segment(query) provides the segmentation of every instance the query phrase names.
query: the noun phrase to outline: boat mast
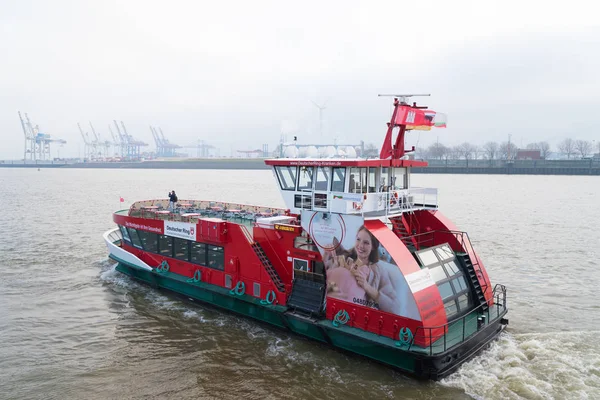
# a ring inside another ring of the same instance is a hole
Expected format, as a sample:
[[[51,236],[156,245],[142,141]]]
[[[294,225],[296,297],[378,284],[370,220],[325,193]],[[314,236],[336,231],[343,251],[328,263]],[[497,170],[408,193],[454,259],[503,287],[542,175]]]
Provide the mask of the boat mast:
[[[379,94],[378,97],[394,97],[394,109],[390,123],[388,123],[388,130],[384,144],[379,157],[383,159],[391,156],[392,159],[399,159],[404,156],[407,151],[405,149],[405,142],[406,124],[396,124],[396,117],[400,106],[405,106],[417,109],[427,109],[427,106],[417,106],[416,101],[411,105],[407,103],[407,98],[419,96],[430,96],[430,94]],[[392,132],[395,127],[399,127],[400,129],[397,137],[395,143],[392,148],[386,148],[386,144],[391,143]]]

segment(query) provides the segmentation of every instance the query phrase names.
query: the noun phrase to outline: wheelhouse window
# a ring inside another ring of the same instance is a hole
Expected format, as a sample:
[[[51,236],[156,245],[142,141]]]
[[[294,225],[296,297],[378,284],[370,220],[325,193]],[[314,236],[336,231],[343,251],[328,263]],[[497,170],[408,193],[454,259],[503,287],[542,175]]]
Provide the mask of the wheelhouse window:
[[[206,266],[207,264],[207,245],[203,243],[193,242],[191,244],[191,257],[190,259],[193,263]]]
[[[316,179],[315,186],[315,190],[319,190],[326,191],[328,186],[329,172],[330,168],[328,167],[317,167]]]
[[[309,167],[304,166],[300,168],[298,179],[298,190],[311,190],[313,186],[313,175],[314,167]]]
[[[127,228],[129,231],[129,235],[131,239],[133,246],[142,249],[143,247],[140,238],[139,238],[137,230],[132,228]]]
[[[119,228],[121,231],[123,239],[129,244],[131,244],[131,238],[130,240],[129,234],[127,230],[128,229],[123,226],[119,225]]]
[[[398,167],[393,169],[393,181],[392,185],[394,190],[403,189],[408,187],[407,177],[406,172],[406,168],[398,168]]]
[[[377,169],[369,166],[368,171],[368,193],[372,193],[376,192],[377,188],[376,175]]]
[[[189,243],[191,242],[185,239],[177,238],[173,238],[174,240],[173,246],[174,250],[174,258],[185,261],[189,261]]]
[[[344,192],[344,188],[346,172],[346,168],[343,168],[337,167],[332,169],[332,178],[331,191],[336,192]]]
[[[367,184],[367,168],[350,168],[349,179],[349,193],[366,193],[368,185]]]
[[[220,270],[224,270],[224,251],[223,247],[218,246],[208,245],[208,267],[213,268]]]
[[[386,167],[382,167],[380,173],[380,184],[379,191],[384,192],[385,192],[389,191],[390,179],[390,174],[389,172],[390,168]]]
[[[472,307],[472,302],[470,288],[464,273],[455,260],[456,258],[455,254],[448,244],[443,245],[419,251],[416,254],[423,268],[428,268],[432,278],[436,283],[442,299],[448,319],[468,312]]]
[[[158,238],[158,250],[159,254],[160,254],[167,257],[173,257],[173,244],[172,237],[163,235],[159,235]]]
[[[296,185],[297,171],[297,167],[287,166],[276,166],[275,171],[279,181],[282,190],[295,190]]]

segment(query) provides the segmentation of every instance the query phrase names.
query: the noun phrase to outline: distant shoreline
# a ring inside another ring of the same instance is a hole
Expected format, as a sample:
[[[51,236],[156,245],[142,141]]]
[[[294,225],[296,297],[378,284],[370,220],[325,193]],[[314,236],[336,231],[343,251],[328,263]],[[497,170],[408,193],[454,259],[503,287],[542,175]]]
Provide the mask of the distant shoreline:
[[[513,164],[505,163],[485,166],[480,162],[470,162],[471,166],[461,165],[465,160],[453,160],[453,165],[434,165],[436,164],[421,168],[413,168],[411,172],[418,173],[443,174],[492,174],[515,175],[589,175],[600,176],[600,162],[590,162],[586,160],[562,160],[549,162],[526,160],[518,161]],[[267,170],[271,168],[265,164],[263,159],[195,159],[191,160],[153,160],[138,162],[92,162],[76,163],[54,162],[26,163],[5,161],[0,163],[0,168],[30,168],[101,169],[205,169],[228,170]]]

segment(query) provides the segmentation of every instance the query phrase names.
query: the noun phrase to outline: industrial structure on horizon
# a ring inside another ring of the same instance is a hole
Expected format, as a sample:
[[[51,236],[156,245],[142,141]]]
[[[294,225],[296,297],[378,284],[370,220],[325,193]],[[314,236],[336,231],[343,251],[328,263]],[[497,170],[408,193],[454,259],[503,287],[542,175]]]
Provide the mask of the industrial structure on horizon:
[[[25,113],[25,118],[21,115],[20,110],[18,113],[25,138],[24,161],[51,160],[50,143],[57,143],[60,145],[67,144],[66,140],[62,139],[54,138],[50,135],[41,132],[38,125],[33,125],[30,120],[27,113]]]

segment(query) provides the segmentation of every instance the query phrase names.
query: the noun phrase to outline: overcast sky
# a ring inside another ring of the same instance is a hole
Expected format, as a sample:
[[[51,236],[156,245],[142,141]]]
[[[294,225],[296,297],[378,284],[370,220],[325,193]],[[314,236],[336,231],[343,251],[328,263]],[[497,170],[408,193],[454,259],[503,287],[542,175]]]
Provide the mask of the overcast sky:
[[[155,148],[148,125],[160,126],[169,140],[183,146],[203,140],[219,148],[222,156],[267,145],[273,150],[284,132],[304,143],[358,143],[362,140],[381,146],[391,109],[391,99],[377,97],[377,93],[432,93],[422,101],[435,110],[448,113],[448,128],[410,134],[409,142],[423,148],[437,139],[448,145],[507,140],[509,133],[518,145],[547,139],[553,146],[564,137],[600,141],[597,115],[600,104],[600,30],[593,2],[473,1],[339,1],[169,1],[0,1],[0,159],[23,158],[23,134],[16,111],[26,112],[43,132],[69,141],[60,150],[60,156],[76,156],[83,152],[83,142],[77,128],[77,121],[87,127],[90,120],[105,139],[109,137],[108,124],[123,119],[131,135],[149,143],[149,151]],[[323,113],[323,135],[319,136],[319,111],[312,102],[327,105]]]

